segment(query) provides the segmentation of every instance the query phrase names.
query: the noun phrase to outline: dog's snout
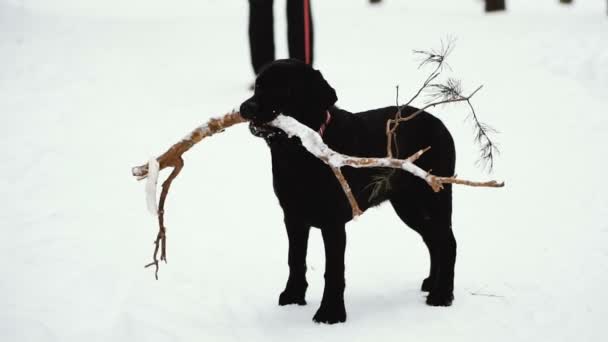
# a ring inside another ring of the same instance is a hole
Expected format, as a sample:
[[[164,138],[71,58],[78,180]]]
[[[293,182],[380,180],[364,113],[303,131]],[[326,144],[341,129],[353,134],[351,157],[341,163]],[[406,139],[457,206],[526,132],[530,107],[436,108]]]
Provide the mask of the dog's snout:
[[[241,114],[245,119],[252,120],[256,119],[256,117],[259,111],[259,106],[257,102],[250,100],[246,100],[248,101],[243,102],[240,108],[240,112]]]

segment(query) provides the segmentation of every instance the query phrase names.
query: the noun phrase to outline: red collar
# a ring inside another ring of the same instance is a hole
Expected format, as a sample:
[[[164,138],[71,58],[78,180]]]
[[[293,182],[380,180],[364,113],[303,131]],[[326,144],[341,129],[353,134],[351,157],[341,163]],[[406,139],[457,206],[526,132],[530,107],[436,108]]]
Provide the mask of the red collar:
[[[322,137],[325,131],[331,120],[331,115],[329,111],[326,111],[326,119],[324,123],[321,126],[318,131],[318,134]]]

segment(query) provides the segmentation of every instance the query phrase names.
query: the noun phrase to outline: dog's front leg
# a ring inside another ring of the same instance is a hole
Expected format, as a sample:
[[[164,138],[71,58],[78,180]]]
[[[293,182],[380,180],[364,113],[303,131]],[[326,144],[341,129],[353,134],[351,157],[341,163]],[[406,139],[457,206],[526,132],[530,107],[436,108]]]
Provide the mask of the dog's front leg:
[[[345,268],[344,263],[344,259],[346,243],[346,237],[345,228],[343,224],[340,225],[322,227],[322,234],[324,245],[326,262],[325,271],[325,284],[324,291],[320,307],[312,319],[318,323],[327,323],[331,324],[346,321],[346,314],[344,302],[344,297],[345,281],[344,272]]]
[[[285,221],[289,244],[288,258],[289,272],[289,277],[285,288],[279,297],[279,306],[291,304],[306,305],[305,296],[308,285],[306,279],[306,257],[310,226],[303,223],[298,219],[286,216]]]

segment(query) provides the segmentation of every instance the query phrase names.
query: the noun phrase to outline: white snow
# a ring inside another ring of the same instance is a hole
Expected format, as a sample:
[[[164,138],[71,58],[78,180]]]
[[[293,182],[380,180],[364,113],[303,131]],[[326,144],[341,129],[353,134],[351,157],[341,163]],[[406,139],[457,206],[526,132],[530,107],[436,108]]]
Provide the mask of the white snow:
[[[182,138],[182,141],[191,141],[193,137],[195,134],[199,134],[202,136],[206,136],[209,132],[209,128],[207,123],[201,125],[191,132]]]
[[[319,134],[291,117],[280,114],[269,124],[279,128],[282,130],[290,137],[296,136],[300,138],[302,144],[309,152],[318,157],[323,157],[327,158],[330,166],[338,168],[344,166],[344,157],[338,154],[326,145]]]
[[[509,13],[484,15],[481,0],[388,0],[373,8],[364,0],[312,1],[315,24],[315,64],[337,91],[341,107],[355,111],[393,104],[397,83],[404,102],[427,76],[410,50],[433,48],[450,33],[459,39],[448,62],[468,90],[484,85],[473,101],[481,119],[503,132],[497,136],[502,152],[490,177],[474,166],[478,155],[464,105],[433,109],[452,131],[458,148],[457,173],[470,179],[505,179],[505,189],[455,187],[453,225],[458,241],[454,305],[449,308],[427,307],[418,288],[428,269],[428,256],[420,238],[398,220],[389,204],[370,211],[348,227],[346,303],[349,321],[337,326],[314,325],[311,319],[322,297],[324,257],[319,230],[311,231],[307,307],[279,307],[276,302],[287,278],[287,243],[281,210],[273,194],[268,147],[241,125],[197,145],[184,156],[186,166],[172,186],[166,205],[168,264],[161,265],[158,282],[152,270],[143,268],[152,255],[158,222],[147,214],[142,195],[144,183],[133,180],[130,168],[168,149],[178,137],[251,96],[247,88],[253,78],[249,61],[246,1],[206,0],[54,0],[0,0],[0,146],[4,162],[0,166],[0,224],[3,242],[0,254],[0,336],[1,341],[444,341],[602,341],[608,309],[608,185],[605,180],[608,127],[608,20],[605,0],[579,0],[571,7],[559,5],[556,0],[511,0]],[[275,1],[278,57],[286,57],[284,1]]]
[[[148,172],[146,180],[146,184],[145,188],[147,208],[150,213],[155,216],[158,214],[157,191],[157,186],[159,170],[159,164],[155,157],[151,157],[148,162]]]

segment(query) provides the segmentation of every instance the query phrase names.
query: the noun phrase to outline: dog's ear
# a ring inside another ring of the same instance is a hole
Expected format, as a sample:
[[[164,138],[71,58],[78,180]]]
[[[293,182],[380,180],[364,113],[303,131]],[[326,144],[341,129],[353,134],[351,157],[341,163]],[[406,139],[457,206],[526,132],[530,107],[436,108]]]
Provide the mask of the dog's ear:
[[[323,77],[320,71],[314,69],[314,80],[312,88],[324,110],[334,105],[338,99],[335,91]]]

